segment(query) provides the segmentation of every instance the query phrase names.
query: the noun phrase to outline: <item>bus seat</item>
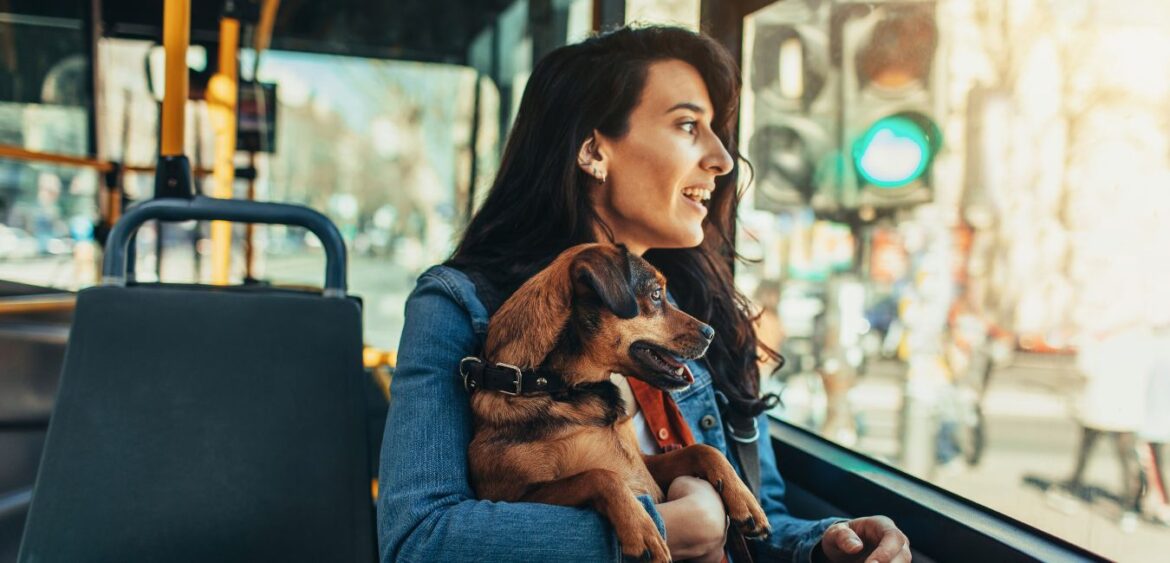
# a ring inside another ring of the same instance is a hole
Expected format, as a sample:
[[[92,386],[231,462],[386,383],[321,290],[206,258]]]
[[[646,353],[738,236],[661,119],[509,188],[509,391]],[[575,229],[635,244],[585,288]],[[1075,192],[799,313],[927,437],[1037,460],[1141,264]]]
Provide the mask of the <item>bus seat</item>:
[[[98,286],[80,291],[55,408],[51,419],[19,557],[21,562],[62,561],[373,561],[376,557],[366,403],[367,381],[362,366],[361,310],[353,298],[267,288],[158,285]]]

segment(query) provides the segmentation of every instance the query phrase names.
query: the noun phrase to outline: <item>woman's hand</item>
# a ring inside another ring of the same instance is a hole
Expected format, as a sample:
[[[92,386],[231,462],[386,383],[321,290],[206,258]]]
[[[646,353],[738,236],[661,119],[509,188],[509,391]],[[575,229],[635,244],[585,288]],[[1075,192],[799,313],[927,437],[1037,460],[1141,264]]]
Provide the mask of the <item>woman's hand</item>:
[[[871,516],[840,522],[829,527],[825,532],[819,545],[821,552],[813,557],[813,561],[880,563],[909,563],[912,559],[908,539],[896,526],[892,520],[884,516]]]
[[[723,558],[727,529],[727,519],[722,500],[711,484],[701,479],[686,476],[677,478],[671,483],[665,501],[657,506],[666,528],[667,542],[673,561],[692,560],[703,563],[718,563]]]

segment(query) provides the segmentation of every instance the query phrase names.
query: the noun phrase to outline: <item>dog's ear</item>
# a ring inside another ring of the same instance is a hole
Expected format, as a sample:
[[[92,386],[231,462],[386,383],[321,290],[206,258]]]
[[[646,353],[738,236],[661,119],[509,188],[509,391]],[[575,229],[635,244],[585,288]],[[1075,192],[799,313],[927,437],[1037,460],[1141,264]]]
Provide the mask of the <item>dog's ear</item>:
[[[485,345],[485,360],[512,364],[523,368],[538,367],[554,349],[568,321],[575,292],[581,290],[593,292],[616,314],[626,319],[637,315],[638,309],[630,281],[630,260],[626,249],[598,244],[584,244],[566,250],[547,267],[522,285],[499,309],[491,319]]]
[[[629,319],[638,315],[638,305],[632,284],[632,273],[628,250],[623,245],[617,247],[598,246],[579,254],[573,264],[572,271],[575,288],[597,295],[604,305],[620,318]]]

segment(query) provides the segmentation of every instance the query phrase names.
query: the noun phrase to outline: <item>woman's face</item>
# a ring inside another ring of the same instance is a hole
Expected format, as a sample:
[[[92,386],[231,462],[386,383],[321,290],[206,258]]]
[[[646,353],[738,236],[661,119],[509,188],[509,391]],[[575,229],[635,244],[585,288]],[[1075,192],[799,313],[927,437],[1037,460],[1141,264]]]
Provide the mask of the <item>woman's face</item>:
[[[703,221],[707,214],[705,205],[714,190],[716,177],[729,173],[734,165],[732,159],[711,127],[713,108],[706,86],[697,70],[689,64],[678,60],[654,62],[648,68],[646,82],[639,101],[630,114],[628,130],[624,136],[614,139],[595,132],[596,146],[583,146],[581,165],[590,174],[592,165],[606,181],[593,188],[593,203],[599,215],[613,231],[616,242],[623,243],[633,252],[640,254],[651,248],[685,248],[698,246],[703,240]]]

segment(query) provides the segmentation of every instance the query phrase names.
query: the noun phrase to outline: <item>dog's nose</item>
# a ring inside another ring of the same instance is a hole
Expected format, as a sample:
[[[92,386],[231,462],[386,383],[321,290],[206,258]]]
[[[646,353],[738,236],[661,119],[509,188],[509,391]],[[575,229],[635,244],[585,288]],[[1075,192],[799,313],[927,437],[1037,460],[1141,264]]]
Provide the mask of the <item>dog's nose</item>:
[[[712,340],[715,334],[715,330],[711,326],[703,324],[700,329],[700,332],[703,337],[709,341]]]

